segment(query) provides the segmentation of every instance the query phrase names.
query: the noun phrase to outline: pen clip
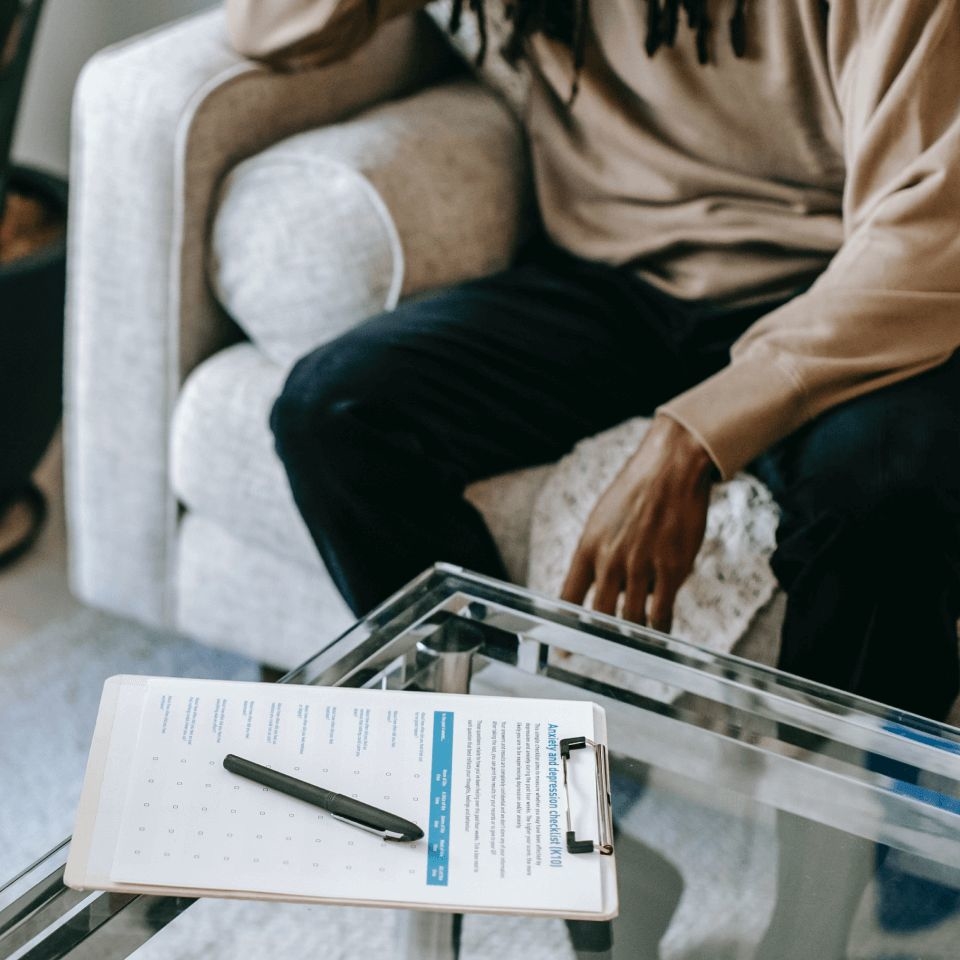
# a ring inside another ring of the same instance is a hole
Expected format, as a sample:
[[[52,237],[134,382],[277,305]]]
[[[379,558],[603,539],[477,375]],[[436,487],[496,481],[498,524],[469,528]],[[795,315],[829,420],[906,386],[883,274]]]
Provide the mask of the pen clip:
[[[405,840],[405,835],[401,833],[387,829],[377,828],[359,821],[339,814],[331,813],[330,815],[335,819],[347,824],[374,834],[380,837],[386,841],[400,842]]]

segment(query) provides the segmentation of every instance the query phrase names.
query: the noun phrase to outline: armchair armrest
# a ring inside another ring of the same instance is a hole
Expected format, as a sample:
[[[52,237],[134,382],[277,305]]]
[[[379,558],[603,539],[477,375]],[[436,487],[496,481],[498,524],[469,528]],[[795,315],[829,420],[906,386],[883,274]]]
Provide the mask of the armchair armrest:
[[[68,253],[67,338],[65,425],[66,490],[73,590],[85,601],[154,623],[171,623],[173,543],[178,509],[168,481],[168,427],[181,380],[192,367],[236,334],[206,288],[203,259],[212,196],[225,172],[240,160],[297,131],[338,120],[373,103],[414,90],[449,71],[454,57],[436,30],[423,17],[405,17],[387,24],[369,43],[343,62],[303,73],[275,74],[241,58],[228,45],[221,10],[189,18],[100,53],[84,69],[75,94],[71,172],[72,182]]]
[[[396,306],[400,299],[500,271],[510,263],[533,217],[525,138],[517,119],[485,85],[464,77],[367,110],[344,121],[290,137],[236,166],[226,178],[211,231],[210,274],[218,299],[251,340],[273,361],[284,366],[363,320]]]

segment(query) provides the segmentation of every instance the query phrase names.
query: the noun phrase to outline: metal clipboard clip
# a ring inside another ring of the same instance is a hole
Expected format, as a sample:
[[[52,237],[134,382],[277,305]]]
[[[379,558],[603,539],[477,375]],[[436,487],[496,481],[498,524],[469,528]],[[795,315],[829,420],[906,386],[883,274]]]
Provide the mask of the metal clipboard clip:
[[[614,849],[613,838],[612,804],[606,746],[581,736],[560,739],[559,746],[563,768],[563,783],[566,799],[566,846],[570,854],[597,852],[604,855],[611,855]],[[571,752],[588,746],[593,748],[595,754],[596,770],[596,795],[598,830],[598,840],[577,840],[573,826],[568,778],[568,768]]]

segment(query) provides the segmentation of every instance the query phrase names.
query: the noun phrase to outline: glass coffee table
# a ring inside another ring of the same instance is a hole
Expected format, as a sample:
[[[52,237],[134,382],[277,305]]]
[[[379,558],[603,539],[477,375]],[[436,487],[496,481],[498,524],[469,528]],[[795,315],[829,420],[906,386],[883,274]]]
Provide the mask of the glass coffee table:
[[[62,878],[69,840],[0,889],[0,959],[233,957],[422,958],[426,960],[589,957],[733,960],[946,960],[960,953],[960,731],[595,613],[441,564],[418,578],[280,682],[596,700],[607,712],[621,915],[609,925],[511,917],[451,916],[413,912],[88,893],[65,889]]]

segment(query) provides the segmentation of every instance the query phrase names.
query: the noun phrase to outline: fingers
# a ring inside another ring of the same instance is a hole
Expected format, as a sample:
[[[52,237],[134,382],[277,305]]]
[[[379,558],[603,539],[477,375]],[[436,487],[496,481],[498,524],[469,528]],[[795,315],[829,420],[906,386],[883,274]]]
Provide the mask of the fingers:
[[[675,559],[658,564],[656,572],[656,582],[650,601],[650,626],[662,632],[669,632],[672,625],[672,618],[677,594],[692,569],[692,563],[682,562]]]
[[[623,595],[623,603],[618,615],[629,622],[650,626],[662,632],[670,632],[677,593],[690,572],[677,563],[673,562],[625,564],[622,560],[612,559],[605,564],[596,564],[588,551],[578,551],[571,565],[562,594],[562,599],[577,603],[583,603],[592,585],[594,589],[592,608],[598,612],[617,615],[619,599]]]
[[[618,604],[622,594],[625,600],[619,614],[622,618],[640,624],[647,624],[646,609],[654,574],[648,564],[636,565],[628,574],[628,565],[617,553],[599,560],[593,551],[583,541],[573,556],[561,593],[561,599],[572,603],[583,604],[592,586],[593,592],[591,607],[598,612],[614,615],[618,615]]]
[[[591,588],[595,588],[591,605],[595,611],[616,615],[619,598],[624,589],[625,578],[622,565],[615,563],[599,563],[591,549],[581,543],[574,555],[561,592],[561,599],[572,603],[583,604]]]
[[[648,625],[661,632],[670,632],[676,597],[683,580],[672,575],[659,573],[652,577],[648,575],[629,582],[624,593],[624,601],[620,616],[625,620],[642,625]]]
[[[624,601],[621,613],[622,619],[645,626],[647,622],[646,610],[648,597],[650,590],[650,581],[645,578],[632,578],[628,581],[624,596]]]
[[[593,601],[593,607],[596,611],[612,615],[616,614],[617,605],[624,583],[622,568],[619,564],[611,563],[601,568],[596,578]]]
[[[594,569],[593,562],[590,556],[581,546],[575,553],[561,592],[561,599],[576,604],[582,604],[594,580]]]
[[[670,631],[675,600],[680,584],[674,584],[666,580],[658,579],[650,601],[650,612],[649,625],[654,629],[665,633]]]

